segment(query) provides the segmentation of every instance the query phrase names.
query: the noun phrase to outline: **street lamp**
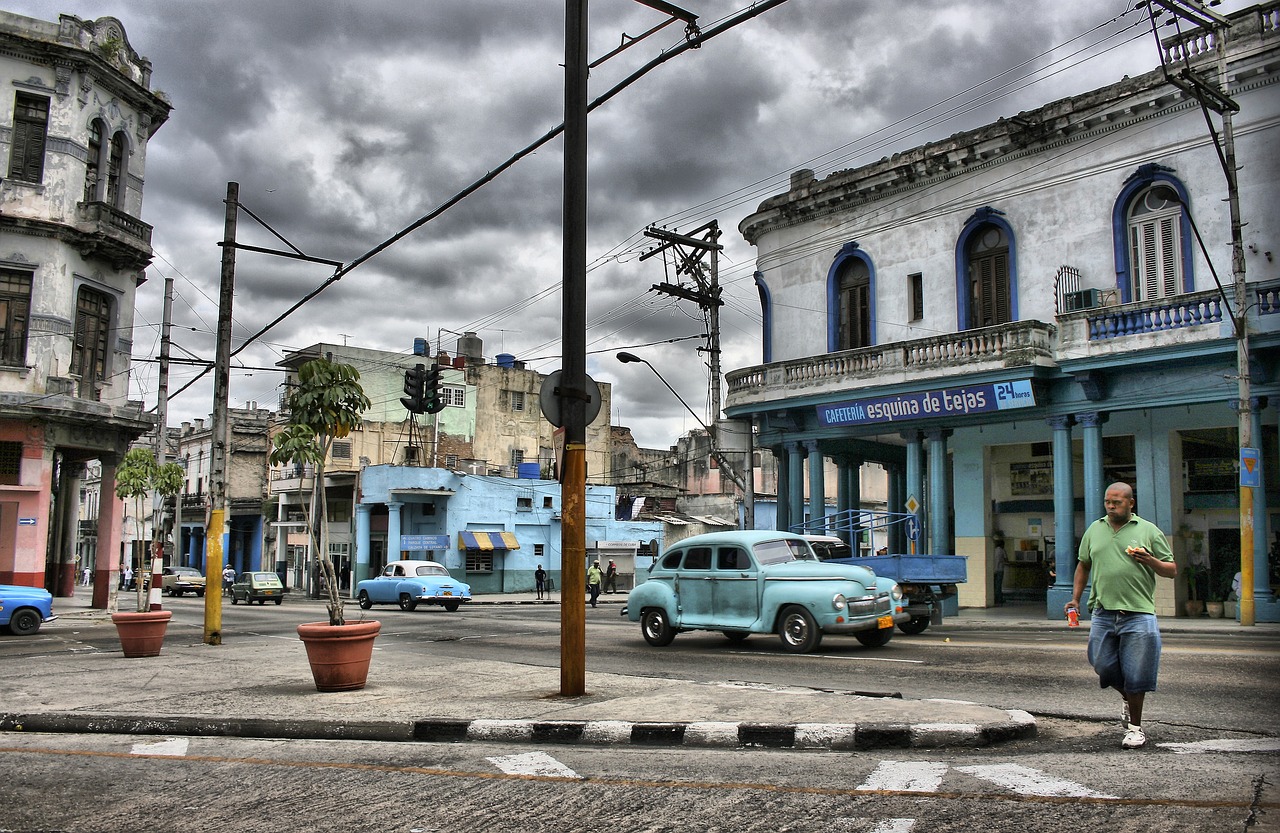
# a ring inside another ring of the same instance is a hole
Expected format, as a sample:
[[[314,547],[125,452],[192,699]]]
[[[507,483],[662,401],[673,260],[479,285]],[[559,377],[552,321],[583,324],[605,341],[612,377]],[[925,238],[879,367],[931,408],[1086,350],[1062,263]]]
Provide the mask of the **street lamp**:
[[[711,443],[711,453],[721,467],[744,495],[744,529],[754,529],[754,507],[753,484],[750,480],[744,479],[728,461],[720,450],[715,430],[709,427],[650,362],[634,354],[624,351],[616,354],[617,359],[623,363],[644,363],[687,410],[707,433]],[[752,451],[749,446],[747,451],[748,477],[753,478],[750,463]]]

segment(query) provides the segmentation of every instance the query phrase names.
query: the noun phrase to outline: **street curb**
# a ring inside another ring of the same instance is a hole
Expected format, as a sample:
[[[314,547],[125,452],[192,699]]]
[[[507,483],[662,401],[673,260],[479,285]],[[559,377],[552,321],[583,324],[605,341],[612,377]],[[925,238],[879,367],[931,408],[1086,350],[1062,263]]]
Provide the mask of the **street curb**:
[[[948,723],[790,724],[715,722],[671,722],[426,719],[414,721],[340,721],[96,715],[63,713],[0,713],[0,731],[19,732],[216,736],[273,739],[354,740],[443,743],[480,742],[607,745],[717,747],[724,748],[852,750],[963,747],[980,747],[1037,736],[1036,718],[1024,711],[1008,710],[1008,720],[981,725]]]

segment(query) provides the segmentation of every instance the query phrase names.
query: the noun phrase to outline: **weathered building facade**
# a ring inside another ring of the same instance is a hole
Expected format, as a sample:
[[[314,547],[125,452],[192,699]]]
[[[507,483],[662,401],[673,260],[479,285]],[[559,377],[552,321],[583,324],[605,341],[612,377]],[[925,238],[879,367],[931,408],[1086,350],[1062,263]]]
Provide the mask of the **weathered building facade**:
[[[140,219],[148,141],[169,116],[170,102],[150,88],[151,64],[131,47],[120,21],[107,17],[90,22],[66,14],[53,23],[0,12],[0,81],[6,91],[0,102],[0,157],[6,163],[0,193],[0,582],[45,585],[58,594],[72,593],[80,485],[86,461],[102,462],[95,570],[104,577],[119,569],[122,505],[114,496],[114,470],[132,441],[154,427],[138,403],[127,400],[136,292],[152,255],[149,226]],[[94,606],[107,607],[111,579],[94,584]]]
[[[1199,30],[1163,44],[1170,61],[1185,60],[1240,104],[1233,121],[1246,288],[1243,305],[1233,295],[1228,183],[1200,104],[1154,71],[818,180],[809,170],[794,173],[789,191],[766,200],[739,228],[758,251],[757,281],[764,311],[763,364],[728,374],[727,415],[754,420],[760,445],[779,459],[779,529],[823,512],[825,482],[810,475],[833,460],[838,467],[836,503],[841,509],[860,505],[855,471],[869,460],[889,470],[889,509],[920,512],[923,550],[969,556],[969,582],[961,588],[961,605],[987,605],[994,596],[994,541],[1003,539],[1011,558],[1005,588],[1041,602],[1057,618],[1070,591],[1076,542],[1088,522],[1102,516],[1102,491],[1114,479],[1135,484],[1139,511],[1170,535],[1179,563],[1206,567],[1200,593],[1218,594],[1240,566],[1237,315],[1249,334],[1250,424],[1265,475],[1252,493],[1258,617],[1278,618],[1267,580],[1268,530],[1277,530],[1277,366],[1280,348],[1280,153],[1280,6],[1272,2],[1235,14],[1226,40],[1225,79],[1218,70],[1217,36]],[[1160,613],[1173,614],[1190,589],[1184,580],[1161,583]],[[909,543],[897,532],[890,549],[905,552]]]

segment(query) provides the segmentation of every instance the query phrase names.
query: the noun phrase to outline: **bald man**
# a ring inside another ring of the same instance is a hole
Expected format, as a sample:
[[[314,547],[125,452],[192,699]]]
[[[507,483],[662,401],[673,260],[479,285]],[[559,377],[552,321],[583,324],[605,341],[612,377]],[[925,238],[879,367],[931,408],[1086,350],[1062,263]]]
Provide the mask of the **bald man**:
[[[1131,485],[1118,481],[1107,488],[1104,500],[1106,515],[1087,527],[1080,544],[1071,600],[1064,605],[1064,610],[1079,609],[1080,597],[1092,578],[1088,606],[1092,618],[1087,657],[1099,677],[1100,687],[1117,689],[1123,699],[1122,722],[1125,732],[1121,746],[1126,749],[1142,748],[1147,740],[1141,725],[1145,693],[1156,690],[1161,644],[1154,603],[1157,577],[1175,578],[1178,569],[1166,538],[1158,527],[1134,514],[1134,494]]]

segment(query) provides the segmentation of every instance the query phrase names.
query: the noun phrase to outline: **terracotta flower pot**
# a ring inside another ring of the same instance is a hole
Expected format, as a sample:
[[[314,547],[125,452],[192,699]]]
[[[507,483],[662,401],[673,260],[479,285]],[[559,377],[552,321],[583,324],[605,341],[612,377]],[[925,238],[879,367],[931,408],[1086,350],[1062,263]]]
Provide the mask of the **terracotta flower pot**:
[[[327,622],[304,623],[297,626],[297,631],[306,648],[316,687],[320,691],[344,691],[361,689],[365,686],[375,638],[380,630],[380,621],[357,621],[334,627]]]
[[[160,610],[141,612],[120,612],[112,614],[112,620],[116,627],[123,652],[125,657],[145,657],[156,656],[160,654],[167,626],[172,616],[172,611]]]

